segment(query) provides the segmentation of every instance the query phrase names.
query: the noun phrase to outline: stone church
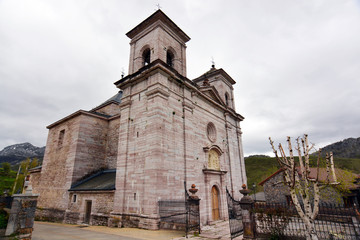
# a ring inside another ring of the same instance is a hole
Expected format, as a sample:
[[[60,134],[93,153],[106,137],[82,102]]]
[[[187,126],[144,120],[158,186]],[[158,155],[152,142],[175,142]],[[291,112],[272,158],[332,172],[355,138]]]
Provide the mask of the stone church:
[[[37,219],[75,223],[87,223],[95,225],[107,225],[116,222],[126,226],[133,226],[150,229],[157,229],[159,225],[159,212],[158,201],[163,200],[184,200],[184,181],[188,190],[193,183],[199,190],[196,195],[200,198],[200,218],[202,226],[214,220],[227,219],[226,186],[236,199],[240,197],[239,191],[242,185],[247,182],[243,154],[240,123],[244,118],[235,111],[233,86],[235,82],[222,68],[218,69],[213,65],[211,69],[196,79],[191,80],[186,77],[186,44],[191,38],[160,10],[158,10],[126,34],[130,39],[129,73],[114,83],[119,90],[118,94],[89,111],[80,110],[53,123],[47,127],[49,130],[45,154],[42,167],[31,169],[30,181],[34,193],[40,194],[38,204]]]

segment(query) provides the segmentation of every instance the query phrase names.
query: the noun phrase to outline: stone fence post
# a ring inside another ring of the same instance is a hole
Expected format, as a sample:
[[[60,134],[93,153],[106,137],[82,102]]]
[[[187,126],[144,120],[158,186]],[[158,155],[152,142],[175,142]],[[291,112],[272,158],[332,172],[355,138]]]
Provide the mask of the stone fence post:
[[[242,187],[243,189],[239,192],[245,196],[240,200],[240,204],[242,211],[243,232],[243,239],[256,239],[256,238],[255,234],[256,230],[255,216],[253,210],[255,202],[254,201],[248,194],[251,192],[248,188],[247,190],[245,183]]]
[[[14,194],[10,212],[7,226],[5,236],[16,235],[18,240],[30,240],[32,235],[34,221],[35,213],[37,202],[38,195],[36,195],[29,193],[24,194]]]
[[[190,229],[191,230],[196,230],[199,234],[201,230],[200,227],[200,199],[196,194],[197,190],[195,184],[192,184],[190,190],[189,188],[189,192],[193,195],[189,195],[187,200],[186,206],[187,204],[187,210],[186,229],[186,236]]]

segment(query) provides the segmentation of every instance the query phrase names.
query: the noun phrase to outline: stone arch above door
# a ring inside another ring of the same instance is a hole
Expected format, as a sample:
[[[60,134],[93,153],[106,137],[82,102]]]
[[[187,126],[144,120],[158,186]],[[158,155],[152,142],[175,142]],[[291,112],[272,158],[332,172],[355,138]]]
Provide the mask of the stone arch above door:
[[[221,169],[221,156],[223,152],[222,151],[218,146],[214,145],[209,148],[208,147],[204,148],[206,159],[205,169],[220,171]]]

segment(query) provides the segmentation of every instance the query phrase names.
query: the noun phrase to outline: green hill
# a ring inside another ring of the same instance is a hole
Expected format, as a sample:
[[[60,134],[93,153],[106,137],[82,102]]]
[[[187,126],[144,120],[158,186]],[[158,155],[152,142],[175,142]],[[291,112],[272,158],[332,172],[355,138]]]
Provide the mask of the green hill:
[[[256,191],[258,192],[264,189],[260,186],[258,184],[269,176],[279,168],[276,158],[262,155],[252,155],[254,156],[245,157],[246,172],[248,180],[248,186],[251,190],[253,183],[256,183]],[[348,170],[357,174],[360,174],[360,158],[343,158],[334,156],[334,163],[336,168]],[[310,163],[312,167],[316,167],[317,160],[316,156],[310,156]],[[320,167],[325,167],[325,161],[326,160],[322,159]]]

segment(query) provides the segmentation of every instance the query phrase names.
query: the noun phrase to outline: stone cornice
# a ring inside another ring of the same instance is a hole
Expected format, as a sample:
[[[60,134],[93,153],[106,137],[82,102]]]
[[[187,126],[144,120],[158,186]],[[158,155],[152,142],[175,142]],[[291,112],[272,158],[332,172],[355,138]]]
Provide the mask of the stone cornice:
[[[166,63],[159,59],[158,59],[140,69],[136,72],[121,79],[114,83],[117,87],[121,89],[126,87],[130,84],[132,84],[145,78],[158,72],[162,72],[164,74],[168,75],[170,78],[182,83],[185,86],[191,91],[193,95],[195,94],[202,97],[212,104],[219,108],[223,111],[228,113],[234,118],[239,121],[244,120],[244,117],[239,114],[237,114],[234,110],[223,105],[214,100],[210,97],[205,94],[200,90],[198,85],[192,81],[178,73],[176,70],[168,66]]]
[[[120,108],[130,107],[131,103],[132,105],[132,100],[128,100],[121,102],[119,105]]]
[[[103,116],[98,115],[94,113],[89,112],[84,110],[78,110],[78,111],[71,114],[66,117],[59,120],[47,126],[48,130],[49,129],[66,121],[73,118],[78,116],[80,115],[84,115],[92,117],[97,118],[108,121],[110,119]]]
[[[208,169],[204,169],[202,170],[204,174],[209,174],[220,175],[224,175],[228,172],[226,171],[220,170]]]
[[[145,95],[149,98],[147,99],[150,99],[158,96],[163,98],[165,99],[169,99],[167,98],[171,95],[168,92],[159,87],[152,89],[147,91],[146,93],[145,91]]]

